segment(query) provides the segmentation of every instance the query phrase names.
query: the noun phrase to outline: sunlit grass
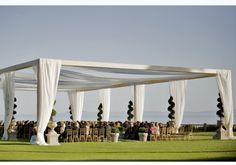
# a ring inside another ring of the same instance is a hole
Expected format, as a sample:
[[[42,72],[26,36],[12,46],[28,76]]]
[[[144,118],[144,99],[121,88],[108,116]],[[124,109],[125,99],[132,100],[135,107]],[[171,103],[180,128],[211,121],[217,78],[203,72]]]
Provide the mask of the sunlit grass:
[[[97,160],[144,160],[236,160],[236,140],[226,140],[222,141],[218,140],[212,140],[213,133],[195,133],[191,140],[166,141],[146,142],[120,142],[116,143],[106,142],[88,142],[66,143],[62,143],[58,146],[37,146],[31,145],[27,142],[0,141],[0,160],[36,160],[71,161],[75,161],[86,160],[90,161]]]

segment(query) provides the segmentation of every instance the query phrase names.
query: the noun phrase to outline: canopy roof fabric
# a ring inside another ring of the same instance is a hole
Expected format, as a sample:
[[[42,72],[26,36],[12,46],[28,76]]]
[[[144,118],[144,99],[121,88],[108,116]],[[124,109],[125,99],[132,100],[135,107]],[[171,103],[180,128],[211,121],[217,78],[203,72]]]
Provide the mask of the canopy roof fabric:
[[[86,91],[102,89],[107,88],[112,88],[128,86],[142,84],[149,84],[166,82],[178,80],[185,80],[216,76],[217,70],[211,69],[198,69],[194,68],[174,67],[161,66],[143,65],[123,64],[107,63],[93,62],[75,61],[61,60],[62,64],[62,69],[61,69],[58,87],[58,91],[69,91],[73,90],[82,91]],[[17,71],[15,74],[15,86],[16,90],[33,90],[37,89],[37,80],[32,67],[36,67],[40,59],[16,65],[6,68],[0,70],[0,74],[11,71]],[[32,73],[28,73],[30,68]]]

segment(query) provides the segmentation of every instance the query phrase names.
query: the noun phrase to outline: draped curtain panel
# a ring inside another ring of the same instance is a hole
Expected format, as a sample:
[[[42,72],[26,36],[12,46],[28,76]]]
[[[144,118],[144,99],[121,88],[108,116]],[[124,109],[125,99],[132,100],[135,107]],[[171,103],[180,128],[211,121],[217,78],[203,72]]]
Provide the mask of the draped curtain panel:
[[[175,111],[174,118],[175,116],[174,122],[175,120],[175,125],[174,125],[176,133],[178,133],[178,130],[181,125],[183,118],[184,111],[185,107],[185,97],[187,82],[188,81],[185,80],[181,81],[172,81],[170,84],[170,94],[173,98],[173,102],[175,103],[175,107],[172,109]]]
[[[142,122],[143,120],[144,103],[145,97],[145,85],[134,85],[133,94],[134,110],[134,122],[138,121]]]
[[[2,140],[8,140],[8,129],[11,122],[12,116],[13,116],[14,102],[15,93],[14,78],[14,72],[9,72],[4,74],[3,83],[3,92],[4,96],[5,110],[4,130],[4,134],[3,135]]]
[[[99,100],[100,102],[98,103],[102,103],[103,107],[102,121],[109,121],[110,109],[111,89],[109,88],[105,89],[103,89],[99,90]]]
[[[232,92],[232,88],[231,71],[229,70],[218,70],[217,73],[217,82],[223,105],[224,112],[224,116],[223,120],[224,126],[225,126],[228,133],[228,137],[229,139],[234,138],[233,133],[233,105]]]
[[[71,106],[73,121],[81,121],[83,107],[84,99],[84,92],[78,91],[69,91],[68,93],[69,101]]]
[[[60,74],[61,64],[61,60],[56,60],[40,59],[37,72],[38,72],[38,98],[37,102],[38,106],[37,113],[37,137],[36,144],[41,145],[46,145],[46,143],[44,137],[44,132],[46,128],[49,121],[53,106],[55,98],[56,98],[57,88]]]

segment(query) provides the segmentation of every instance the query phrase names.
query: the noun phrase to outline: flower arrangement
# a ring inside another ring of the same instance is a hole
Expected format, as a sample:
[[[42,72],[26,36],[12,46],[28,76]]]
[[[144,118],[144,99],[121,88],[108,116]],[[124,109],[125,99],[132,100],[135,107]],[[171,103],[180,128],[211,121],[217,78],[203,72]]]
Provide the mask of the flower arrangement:
[[[143,127],[140,127],[138,131],[140,133],[147,133],[148,132],[147,128]]]
[[[112,133],[119,133],[120,132],[118,128],[116,127],[112,127],[111,132]]]

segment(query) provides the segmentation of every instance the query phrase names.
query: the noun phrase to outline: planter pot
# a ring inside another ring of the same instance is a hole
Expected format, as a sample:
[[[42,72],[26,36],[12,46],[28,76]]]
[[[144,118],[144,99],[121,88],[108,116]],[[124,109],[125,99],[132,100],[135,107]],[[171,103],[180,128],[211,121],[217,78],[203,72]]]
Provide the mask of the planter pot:
[[[118,142],[119,137],[119,133],[111,133],[111,141],[114,142]]]
[[[139,141],[141,141],[146,142],[147,140],[148,133],[138,133],[139,135]]]
[[[56,133],[54,130],[55,127],[57,127],[57,122],[53,121],[49,121],[48,126],[50,129],[49,133],[50,132]]]
[[[48,132],[48,134],[46,134],[47,138],[47,143],[50,145],[59,145],[58,140],[59,134],[56,133],[54,129],[56,126],[57,128],[57,122],[52,120],[53,121],[49,121],[48,126],[50,129]]]

